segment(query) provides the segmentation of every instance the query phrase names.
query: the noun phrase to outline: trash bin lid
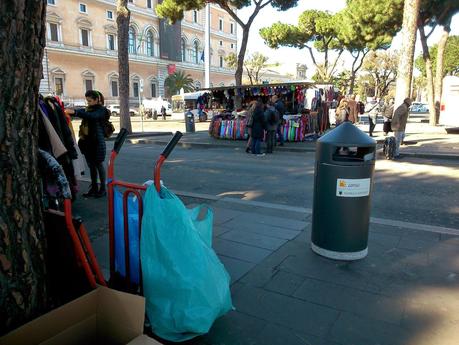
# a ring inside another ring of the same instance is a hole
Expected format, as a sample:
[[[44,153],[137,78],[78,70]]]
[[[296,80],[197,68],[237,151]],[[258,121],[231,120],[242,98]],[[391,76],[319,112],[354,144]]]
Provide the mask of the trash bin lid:
[[[353,147],[372,147],[376,146],[376,141],[350,122],[346,121],[320,138],[317,142],[318,145],[327,145]]]

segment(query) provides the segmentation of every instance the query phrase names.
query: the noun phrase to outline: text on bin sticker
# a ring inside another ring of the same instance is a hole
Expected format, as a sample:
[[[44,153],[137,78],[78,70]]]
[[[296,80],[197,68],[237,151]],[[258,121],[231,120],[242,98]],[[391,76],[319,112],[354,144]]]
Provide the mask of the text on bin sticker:
[[[361,179],[345,179],[337,178],[337,185],[336,196],[341,197],[361,197],[369,195],[370,191],[371,178]]]

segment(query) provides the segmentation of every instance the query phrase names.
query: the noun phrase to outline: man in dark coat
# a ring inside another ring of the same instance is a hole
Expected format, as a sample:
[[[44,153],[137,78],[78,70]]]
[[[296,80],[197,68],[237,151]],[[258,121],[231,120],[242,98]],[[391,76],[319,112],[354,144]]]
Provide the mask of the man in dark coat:
[[[282,146],[284,145],[284,141],[282,133],[283,120],[283,116],[285,113],[285,107],[283,101],[276,95],[274,95],[271,100],[273,104],[279,115],[279,120],[276,132],[279,138],[279,145]]]
[[[261,143],[264,133],[265,125],[265,121],[263,108],[263,104],[259,100],[254,106],[252,116],[251,132],[252,144],[252,150],[251,148],[252,153],[257,155],[262,156],[260,149]]]
[[[412,101],[410,98],[406,98],[402,104],[395,110],[392,119],[391,126],[395,137],[396,143],[395,158],[400,158],[400,145],[403,141],[405,136],[405,130],[407,122],[409,112],[409,108],[411,105]]]
[[[85,95],[88,107],[85,109],[66,109],[66,113],[73,116],[79,117],[83,119],[80,129],[80,138],[78,145],[85,158],[90,171],[91,181],[91,185],[89,191],[83,194],[84,197],[94,197],[98,198],[106,195],[106,183],[105,171],[103,163],[105,159],[106,151],[106,147],[104,133],[104,122],[110,117],[110,113],[104,105],[103,95],[97,91],[93,90],[88,90]],[[100,190],[98,187],[98,176],[100,181]]]

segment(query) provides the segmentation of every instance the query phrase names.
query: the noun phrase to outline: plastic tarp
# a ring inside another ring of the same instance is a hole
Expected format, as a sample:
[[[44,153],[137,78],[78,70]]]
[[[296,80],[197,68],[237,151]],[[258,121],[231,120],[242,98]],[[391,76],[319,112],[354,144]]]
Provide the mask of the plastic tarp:
[[[208,332],[214,321],[232,309],[230,289],[230,277],[211,246],[213,214],[211,209],[200,206],[188,210],[178,197],[163,186],[159,194],[153,186],[149,186],[144,197],[144,213],[142,221],[141,254],[144,294],[146,298],[146,311],[154,332],[162,338],[173,341],[183,341]],[[199,217],[205,211],[205,217]]]

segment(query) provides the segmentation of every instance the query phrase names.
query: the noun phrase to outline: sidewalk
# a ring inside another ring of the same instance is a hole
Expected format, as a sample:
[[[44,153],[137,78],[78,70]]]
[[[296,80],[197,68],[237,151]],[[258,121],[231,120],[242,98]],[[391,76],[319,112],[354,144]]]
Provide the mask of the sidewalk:
[[[294,345],[299,344],[326,345],[457,345],[459,336],[459,230],[381,219],[372,219],[369,238],[369,255],[364,259],[356,262],[334,261],[315,255],[310,248],[310,230],[311,210],[282,205],[236,200],[177,192],[188,205],[203,202],[209,203],[215,212],[213,246],[232,278],[232,294],[235,310],[216,321],[209,333],[186,343],[211,345],[226,344]],[[106,231],[106,199],[78,200],[73,209],[82,216],[101,264],[108,273],[108,235]]]
[[[196,123],[196,133],[185,133],[185,125],[184,121],[145,120],[143,124],[143,133],[141,130],[141,122],[139,117],[132,117],[133,134],[129,135],[127,142],[134,144],[149,144],[165,146],[168,142],[175,131],[182,131],[184,135],[178,144],[179,147],[188,148],[218,148],[240,150],[245,150],[246,141],[237,141],[213,138],[208,133],[208,129],[210,122]],[[419,122],[416,118],[407,123],[405,143],[401,148],[401,154],[410,157],[415,157],[429,159],[448,159],[459,160],[459,135],[455,134],[447,134],[444,128],[440,126],[434,127],[428,124]],[[283,146],[278,146],[274,149],[280,152],[295,152],[299,153],[308,152],[315,152],[315,141],[307,141],[305,142],[287,143]],[[381,149],[385,138],[382,131],[382,124],[378,123],[375,128],[374,137],[378,144],[378,148]],[[358,127],[367,134],[368,132],[368,124],[359,124]],[[115,119],[114,124],[118,133],[119,127],[119,123]],[[78,128],[79,121],[74,119],[74,128]]]

